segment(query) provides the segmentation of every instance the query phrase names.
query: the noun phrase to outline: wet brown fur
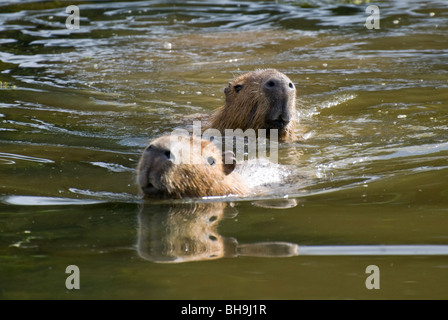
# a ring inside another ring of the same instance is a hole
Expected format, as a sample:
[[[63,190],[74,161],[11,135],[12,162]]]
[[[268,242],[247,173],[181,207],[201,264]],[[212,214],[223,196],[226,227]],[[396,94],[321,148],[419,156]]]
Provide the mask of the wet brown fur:
[[[270,127],[266,120],[267,115],[273,109],[273,98],[267,96],[262,88],[270,77],[275,77],[292,84],[289,78],[282,73],[274,69],[264,69],[247,73],[234,79],[225,90],[226,100],[225,104],[221,107],[211,116],[209,127],[204,129],[218,129],[224,135],[226,129],[241,129],[245,131],[253,128],[258,135],[258,129],[267,129],[268,138]],[[279,141],[289,141],[297,139],[295,132],[297,122],[296,99],[295,101],[296,91],[294,87],[285,93],[287,97],[287,108],[291,118],[289,122],[284,128],[279,129],[278,134]],[[242,88],[239,92],[237,88]]]
[[[179,136],[174,139],[170,136],[164,136],[153,141],[146,149],[141,157],[138,168],[138,183],[143,194],[148,197],[167,197],[171,198],[221,196],[232,195],[243,195],[249,192],[240,174],[233,172],[236,162],[232,165],[224,164],[224,158],[229,154],[224,154],[211,142],[197,137]],[[179,160],[177,164],[163,156],[163,152],[173,152],[174,149],[178,150],[174,156]],[[200,152],[195,152],[195,144],[200,147]],[[214,160],[213,166],[208,162],[212,159]]]

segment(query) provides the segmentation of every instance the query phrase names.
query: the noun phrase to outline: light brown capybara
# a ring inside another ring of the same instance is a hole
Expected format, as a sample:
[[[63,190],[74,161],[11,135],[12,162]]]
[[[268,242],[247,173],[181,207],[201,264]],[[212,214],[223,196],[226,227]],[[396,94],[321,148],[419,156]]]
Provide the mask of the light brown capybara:
[[[141,191],[147,197],[159,197],[172,198],[220,196],[235,195],[246,195],[249,191],[242,177],[234,171],[237,163],[232,152],[222,153],[212,142],[193,136],[168,135],[158,138],[148,145],[140,159],[137,171],[137,181]]]
[[[209,125],[207,129],[217,129],[224,135],[225,129],[240,130],[254,129],[257,134],[259,129],[266,129],[266,137],[270,138],[270,130],[274,129],[278,130],[278,141],[291,141],[297,139],[295,132],[297,121],[296,98],[296,90],[294,85],[290,79],[284,74],[274,69],[263,69],[247,73],[238,77],[229,83],[228,87],[224,89],[226,99],[225,104],[221,107],[211,116]]]

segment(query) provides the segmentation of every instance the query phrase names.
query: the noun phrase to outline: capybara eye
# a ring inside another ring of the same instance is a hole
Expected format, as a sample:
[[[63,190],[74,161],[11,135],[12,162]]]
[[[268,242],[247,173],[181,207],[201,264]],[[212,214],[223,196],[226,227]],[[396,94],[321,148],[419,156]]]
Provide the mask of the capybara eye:
[[[244,85],[236,85],[234,88],[236,92],[237,93],[242,90],[243,86]]]
[[[172,158],[171,157],[171,152],[168,150],[164,152],[165,157],[168,159]]]
[[[208,157],[207,160],[208,163],[212,166],[216,164],[216,160],[212,157]]]
[[[294,85],[291,81],[289,84],[289,87],[292,89],[294,89]]]

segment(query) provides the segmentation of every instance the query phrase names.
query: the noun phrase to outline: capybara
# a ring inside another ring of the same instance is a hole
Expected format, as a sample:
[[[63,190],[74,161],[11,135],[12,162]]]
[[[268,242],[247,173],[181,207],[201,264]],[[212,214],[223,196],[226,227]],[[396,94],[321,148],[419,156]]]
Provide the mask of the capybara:
[[[141,156],[138,167],[138,184],[143,194],[148,197],[163,197],[172,198],[220,196],[234,195],[238,196],[247,194],[249,190],[241,176],[235,172],[236,161],[232,152],[221,152],[212,142],[193,136],[170,135],[161,137],[150,143]]]
[[[296,90],[294,85],[290,79],[284,74],[274,69],[264,69],[247,73],[238,77],[230,83],[225,90],[225,104],[216,111],[210,118],[210,125],[207,129],[217,129],[224,135],[225,129],[240,130],[254,129],[257,134],[259,129],[266,129],[266,137],[270,138],[270,130],[274,129],[278,130],[278,141],[290,141],[296,139],[295,129],[297,121],[296,98]]]

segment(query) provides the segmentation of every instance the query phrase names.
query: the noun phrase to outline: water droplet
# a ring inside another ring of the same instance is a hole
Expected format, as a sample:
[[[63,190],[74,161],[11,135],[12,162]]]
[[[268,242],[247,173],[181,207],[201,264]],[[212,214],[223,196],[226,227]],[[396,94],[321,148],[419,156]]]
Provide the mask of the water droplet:
[[[163,44],[163,48],[167,50],[171,50],[172,48],[172,44],[169,42],[164,42]]]

